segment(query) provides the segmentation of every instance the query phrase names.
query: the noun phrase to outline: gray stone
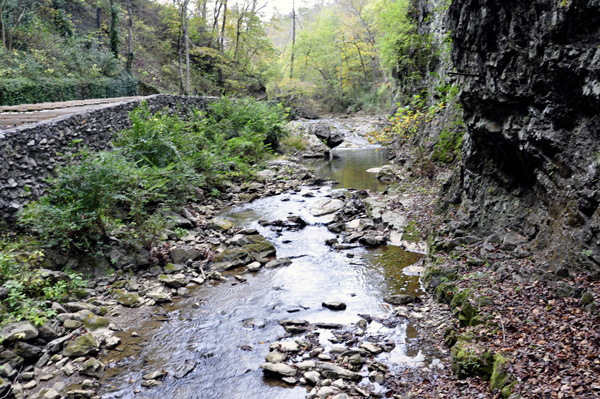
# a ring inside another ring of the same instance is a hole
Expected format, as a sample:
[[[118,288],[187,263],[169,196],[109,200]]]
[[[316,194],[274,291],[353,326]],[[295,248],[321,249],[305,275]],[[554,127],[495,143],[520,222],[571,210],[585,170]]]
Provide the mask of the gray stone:
[[[266,357],[266,361],[272,363],[280,363],[284,361],[285,361],[286,355],[283,353],[277,351],[273,351],[268,353]]]
[[[147,373],[149,374],[144,374],[142,378],[145,380],[162,380],[166,375],[166,373],[162,371],[155,371],[157,372]]]
[[[319,381],[321,377],[321,375],[316,371],[309,371],[305,373],[304,372],[304,377],[307,381],[313,385],[316,385]]]
[[[422,301],[417,297],[413,297],[409,295],[393,295],[384,298],[384,301],[390,304],[395,305],[404,305],[412,303],[418,303]]]
[[[30,398],[32,399],[59,399],[62,397],[61,396],[58,392],[51,388],[43,388]]]
[[[24,321],[20,322],[10,323],[3,327],[0,331],[0,337],[2,337],[5,342],[10,342],[20,340],[25,340],[25,341],[33,339],[37,337],[39,333],[37,329],[28,321]]]
[[[346,304],[342,302],[332,301],[334,302],[323,302],[322,305],[324,307],[333,310],[338,311],[347,309],[346,308]]]
[[[285,266],[292,264],[292,260],[288,258],[281,258],[268,262],[265,266],[265,268],[269,269],[270,268],[275,268]]]
[[[176,274],[174,275],[160,275],[159,279],[162,283],[169,287],[176,288],[182,287],[187,285],[188,284],[186,276],[183,274]]]
[[[161,381],[153,380],[144,380],[141,385],[144,387],[149,388],[156,387],[162,385],[162,383]]]
[[[300,346],[298,343],[289,341],[281,341],[283,342],[278,342],[270,344],[270,349],[275,350],[280,350],[284,352],[296,352],[300,351]]]
[[[362,376],[359,374],[336,365],[331,363],[321,362],[317,362],[317,368],[324,377],[332,379],[337,379],[352,380],[358,382],[362,380]]]
[[[104,373],[106,367],[103,363],[98,360],[94,358],[91,358],[83,364],[79,370],[79,374],[82,375],[89,376],[97,378],[101,378]]]
[[[293,377],[297,375],[297,370],[292,367],[282,363],[267,363],[269,362],[260,364],[260,368],[267,372],[276,374],[282,376],[289,377]]]
[[[194,261],[203,257],[203,252],[193,248],[174,248],[170,250],[170,255],[172,259],[175,264],[184,264],[190,260]]]
[[[252,262],[246,266],[248,271],[253,272],[257,272],[262,266],[263,265],[259,262]]]
[[[98,350],[98,344],[96,340],[92,334],[86,334],[76,338],[75,340],[66,342],[63,348],[63,355],[69,357],[76,357],[85,356]]]
[[[72,390],[67,392],[67,395],[69,399],[88,399],[92,398],[95,394],[96,393],[92,390],[87,390],[84,389],[80,390]]]
[[[359,347],[366,350],[370,353],[375,355],[380,353],[383,352],[383,349],[379,346],[372,343],[367,342],[363,342]]]
[[[310,212],[314,216],[323,216],[328,214],[333,213],[343,208],[344,202],[340,200],[335,199],[325,198],[326,199],[319,200],[312,208]]]

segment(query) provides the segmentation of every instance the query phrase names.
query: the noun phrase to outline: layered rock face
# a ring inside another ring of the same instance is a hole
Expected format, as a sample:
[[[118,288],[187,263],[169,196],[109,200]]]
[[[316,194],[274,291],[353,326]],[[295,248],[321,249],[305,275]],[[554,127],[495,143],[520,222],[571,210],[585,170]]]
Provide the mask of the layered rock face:
[[[600,175],[600,11],[600,0],[537,0],[531,1],[489,0],[453,0],[449,10],[449,20],[452,37],[452,59],[456,72],[478,76],[461,76],[458,81],[467,130],[463,146],[461,166],[445,188],[443,206],[447,211],[458,205],[458,223],[453,228],[465,228],[489,234],[508,229],[521,233],[530,243],[530,249],[545,255],[548,263],[545,271],[562,275],[573,269],[586,269],[600,276],[600,186],[598,182]]]

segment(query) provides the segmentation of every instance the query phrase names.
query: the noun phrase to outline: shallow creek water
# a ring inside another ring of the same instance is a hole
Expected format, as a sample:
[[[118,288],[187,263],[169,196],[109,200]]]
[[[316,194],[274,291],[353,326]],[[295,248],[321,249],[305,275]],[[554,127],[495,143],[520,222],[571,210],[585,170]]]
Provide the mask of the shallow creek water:
[[[311,190],[306,186],[300,193],[289,193],[262,199],[227,210],[221,216],[233,221],[238,227],[255,228],[277,247],[277,257],[294,257],[293,264],[287,267],[243,274],[248,280],[244,283],[236,283],[232,273],[224,273],[230,280],[224,283],[211,282],[191,289],[192,296],[159,309],[159,314],[146,322],[138,332],[141,337],[131,338],[131,330],[120,335],[127,347],[124,353],[113,353],[103,360],[120,359],[119,366],[108,370],[103,380],[102,398],[261,398],[304,398],[308,392],[305,386],[293,387],[264,377],[259,367],[269,350],[269,345],[285,334],[278,321],[287,318],[304,319],[313,322],[355,323],[360,319],[359,314],[383,316],[392,309],[381,299],[387,295],[409,293],[417,296],[422,293],[418,275],[408,267],[421,258],[422,254],[406,252],[399,247],[389,246],[371,250],[361,248],[338,252],[325,245],[324,240],[334,237],[323,224],[327,217],[314,217],[309,212],[313,204],[331,191],[330,186]],[[386,155],[373,146],[359,149],[338,149],[334,160],[315,162],[314,166],[323,177],[340,180],[339,188],[349,187],[376,190],[380,188],[372,175],[366,174],[365,170],[383,164]],[[392,352],[379,355],[379,359],[385,359],[396,364],[391,369],[428,364],[431,360],[418,349],[407,349],[407,341],[418,336],[418,331],[406,322],[391,330],[373,321],[366,334],[383,335],[394,340],[397,346]],[[291,214],[300,216],[310,225],[297,232],[284,231],[278,232],[258,224],[258,220],[284,220]],[[170,375],[162,386],[150,389],[140,388],[142,374],[166,369]],[[321,307],[322,301],[341,301],[347,304],[346,311],[336,312]],[[182,379],[173,377],[186,361],[196,363],[195,369]],[[321,343],[327,348],[333,345],[326,339],[333,336],[329,331],[319,329]],[[312,191],[315,197],[302,197],[306,191]],[[351,258],[347,256],[348,251],[355,255]]]

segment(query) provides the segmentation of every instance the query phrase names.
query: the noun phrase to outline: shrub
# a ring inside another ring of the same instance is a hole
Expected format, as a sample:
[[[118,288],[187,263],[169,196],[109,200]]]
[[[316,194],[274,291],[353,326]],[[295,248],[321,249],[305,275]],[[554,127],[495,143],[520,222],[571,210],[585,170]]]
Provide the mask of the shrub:
[[[107,224],[110,228],[115,223],[113,215],[116,209],[125,209],[128,220],[142,227],[147,219],[146,207],[149,203],[164,198],[168,171],[155,169],[130,162],[118,151],[93,154],[84,151],[78,154],[78,162],[72,164],[59,170],[56,178],[49,179],[49,188],[41,199],[28,205],[21,214],[21,223],[36,230],[47,247],[59,247],[64,250],[76,249],[87,250],[96,245],[94,241],[107,236]]]

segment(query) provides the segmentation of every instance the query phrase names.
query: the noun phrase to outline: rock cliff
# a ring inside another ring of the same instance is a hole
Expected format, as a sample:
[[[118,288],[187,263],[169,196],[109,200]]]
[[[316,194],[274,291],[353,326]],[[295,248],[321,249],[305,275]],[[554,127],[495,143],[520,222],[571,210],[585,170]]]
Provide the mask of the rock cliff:
[[[544,271],[564,276],[571,270],[588,269],[592,274],[600,275],[600,188],[598,182],[600,171],[599,113],[600,107],[600,0],[537,0],[526,2],[503,0],[453,0],[448,11],[448,21],[452,39],[452,61],[456,71],[471,75],[458,77],[458,82],[467,130],[464,140],[460,167],[445,187],[440,207],[447,212],[457,206],[458,221],[450,229],[466,229],[489,235],[502,229],[521,233],[529,242],[529,250],[543,254],[548,261]]]

